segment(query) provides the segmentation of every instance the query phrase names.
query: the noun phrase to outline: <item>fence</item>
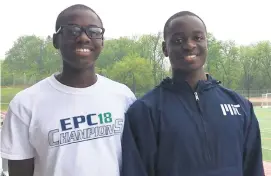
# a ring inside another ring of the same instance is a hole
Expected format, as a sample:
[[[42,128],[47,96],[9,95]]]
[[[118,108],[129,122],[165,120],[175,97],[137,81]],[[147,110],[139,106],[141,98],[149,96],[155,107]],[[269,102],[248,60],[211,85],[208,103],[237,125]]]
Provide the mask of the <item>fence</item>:
[[[264,89],[260,90],[235,90],[236,92],[245,97],[249,98],[258,97],[262,97],[262,94],[271,93],[271,89]]]
[[[263,101],[267,101],[262,97],[262,94],[271,93],[271,89],[264,89],[260,90],[237,90],[235,91],[244,97],[248,98],[253,104],[255,106],[261,106]]]
[[[37,81],[37,76],[35,74],[30,76],[28,76],[24,73],[20,75],[16,74],[15,76],[15,74],[11,74],[7,75],[1,77],[1,81],[2,85],[6,85],[14,87],[16,86],[27,85],[31,85],[35,84],[38,80]]]
[[[23,77],[17,78],[18,79],[14,80],[14,83],[23,83],[21,84],[16,84],[15,86],[7,87],[2,87],[1,90],[1,109],[5,109],[8,105],[10,101],[15,95],[16,93],[25,88],[30,86],[32,84],[37,82],[37,80],[35,76],[32,76],[27,79],[28,78],[23,78],[26,76],[21,76]],[[248,98],[253,104],[255,106],[261,106],[261,104],[264,100],[263,99],[262,94],[271,93],[271,89],[265,89],[261,90],[234,90],[238,93],[244,97]],[[136,97],[141,97],[144,93],[145,92],[136,92],[134,93],[138,96]],[[24,80],[28,80],[27,82]],[[136,87],[136,85],[133,86]]]

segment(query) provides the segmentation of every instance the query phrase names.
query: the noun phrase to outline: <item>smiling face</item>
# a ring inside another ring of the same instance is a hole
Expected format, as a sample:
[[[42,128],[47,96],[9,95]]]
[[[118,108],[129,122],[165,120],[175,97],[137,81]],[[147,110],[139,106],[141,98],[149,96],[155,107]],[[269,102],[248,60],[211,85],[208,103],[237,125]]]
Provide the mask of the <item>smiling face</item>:
[[[179,70],[185,72],[189,72],[197,70],[202,68],[206,60],[207,54],[207,37],[205,25],[203,23],[200,19],[194,16],[188,15],[184,15],[186,16],[181,16],[174,19],[170,22],[167,30],[166,35],[165,42],[163,42],[163,51],[165,55],[169,57],[171,63],[172,69]]]
[[[96,14],[89,10],[84,10],[79,9],[69,12],[65,17],[65,24],[62,23],[61,26],[55,35],[54,35],[57,45],[61,52],[63,61],[71,67],[77,69],[85,69],[93,66],[101,51],[103,47],[103,34],[104,30],[101,22]]]

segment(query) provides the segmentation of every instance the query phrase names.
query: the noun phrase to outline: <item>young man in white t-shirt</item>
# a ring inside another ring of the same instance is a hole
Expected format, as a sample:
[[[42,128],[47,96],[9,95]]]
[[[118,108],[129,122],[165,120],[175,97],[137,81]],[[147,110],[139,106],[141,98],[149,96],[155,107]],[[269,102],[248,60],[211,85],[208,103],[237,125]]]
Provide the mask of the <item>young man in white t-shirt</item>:
[[[121,164],[121,142],[124,120],[124,115],[128,107],[135,101],[135,97],[131,90],[126,86],[106,78],[95,73],[94,68],[95,62],[99,55],[103,47],[103,38],[104,30],[102,22],[98,15],[94,11],[88,7],[83,5],[75,5],[66,9],[59,14],[56,23],[56,32],[53,37],[53,43],[55,48],[61,51],[63,62],[63,71],[59,74],[55,74],[24,90],[18,93],[10,103],[8,112],[3,125],[2,132],[1,150],[2,158],[9,159],[9,172],[10,176],[119,176]]]

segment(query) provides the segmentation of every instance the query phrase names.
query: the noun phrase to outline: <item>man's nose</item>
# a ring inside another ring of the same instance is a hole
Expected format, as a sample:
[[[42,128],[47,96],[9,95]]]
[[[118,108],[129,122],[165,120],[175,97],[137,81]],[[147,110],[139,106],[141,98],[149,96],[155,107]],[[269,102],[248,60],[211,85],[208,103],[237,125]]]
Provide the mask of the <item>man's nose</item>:
[[[91,41],[91,40],[85,32],[82,32],[80,36],[77,37],[77,42],[84,43],[90,43]]]
[[[186,40],[183,45],[183,48],[189,50],[194,49],[196,46],[196,44],[194,40],[189,38],[189,39]]]

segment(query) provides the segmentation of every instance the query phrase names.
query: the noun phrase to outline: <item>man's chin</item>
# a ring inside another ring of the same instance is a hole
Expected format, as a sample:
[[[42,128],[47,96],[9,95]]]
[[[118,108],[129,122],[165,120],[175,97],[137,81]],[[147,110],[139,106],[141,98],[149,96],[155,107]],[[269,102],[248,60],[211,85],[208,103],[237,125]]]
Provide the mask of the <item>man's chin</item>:
[[[190,64],[185,66],[183,65],[179,65],[178,67],[178,65],[172,68],[176,71],[179,72],[187,73],[192,72],[202,69],[203,69],[203,66],[195,64]]]
[[[80,71],[79,70],[89,69],[94,67],[95,63],[93,60],[89,60],[85,59],[87,60],[79,59],[81,60],[69,61],[64,61],[65,63],[64,68],[65,66],[65,65],[71,68],[72,69]]]

